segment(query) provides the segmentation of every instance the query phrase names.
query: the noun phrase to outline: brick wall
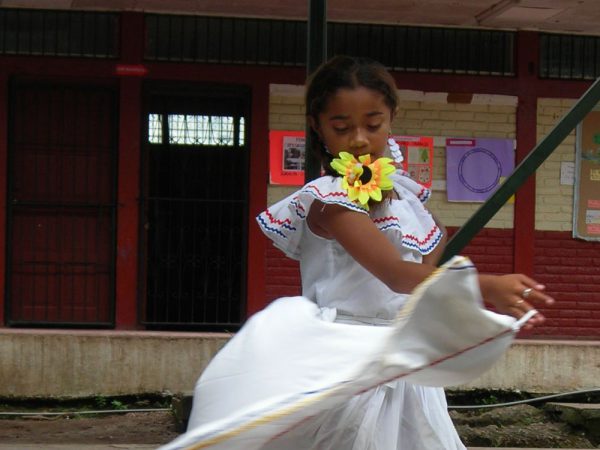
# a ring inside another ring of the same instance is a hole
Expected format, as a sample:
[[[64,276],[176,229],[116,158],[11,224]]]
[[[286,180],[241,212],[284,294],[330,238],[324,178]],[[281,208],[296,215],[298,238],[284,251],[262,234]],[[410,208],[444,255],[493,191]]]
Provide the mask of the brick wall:
[[[301,295],[301,288],[299,264],[297,261],[287,258],[284,253],[275,247],[271,245],[267,249],[266,262],[267,269],[266,274],[266,302],[268,303],[280,297]]]
[[[483,228],[459,254],[469,257],[481,273],[496,274],[506,274],[513,273],[513,240],[514,238],[512,229],[505,229]],[[458,229],[457,227],[448,227],[448,235],[451,237]]]
[[[536,173],[536,215],[535,226],[536,230],[572,231],[573,200],[573,185],[560,185],[560,168],[562,162],[575,162],[575,131],[563,141],[553,153],[540,167]],[[559,120],[573,105],[575,101],[568,99],[539,99],[537,115],[537,138],[538,142],[549,133]]]
[[[522,337],[583,338],[600,338],[600,243],[580,241],[572,238],[573,185],[560,185],[560,168],[562,162],[575,162],[575,133],[572,133],[536,172],[536,204],[534,277],[547,286],[547,291],[558,300],[554,307],[542,309],[547,318],[545,325],[526,333],[522,333]],[[399,91],[402,103],[393,125],[394,134],[434,136],[435,149],[434,188],[428,207],[448,226],[450,234],[457,230],[481,205],[476,203],[451,203],[447,201],[445,189],[445,137],[492,137],[515,138],[516,103],[514,97],[474,95],[468,104],[448,102],[448,95],[444,93],[425,93],[413,91]],[[461,253],[470,257],[482,273],[504,274],[513,272],[513,204],[508,204],[503,207],[488,224]],[[274,86],[271,93],[270,129],[304,130],[302,86]],[[270,247],[267,253],[267,300],[301,293],[298,263],[287,259],[278,249]],[[538,141],[544,137],[573,104],[573,99],[538,99],[537,124]],[[269,186],[267,203],[271,204],[297,190],[296,186]]]
[[[548,231],[535,231],[535,278],[546,285],[548,292],[558,300],[552,308],[543,309],[548,321],[536,331],[538,335],[573,338],[600,337],[600,243],[577,240],[573,239],[570,232]]]
[[[546,285],[548,293],[556,299],[556,304],[551,307],[541,309],[547,319],[544,325],[519,335],[523,338],[600,338],[600,254],[597,243],[573,240],[570,233],[551,231],[538,231],[535,235],[535,279]],[[498,274],[507,274],[513,272],[513,231],[506,229],[492,229],[486,228],[479,233],[461,253],[471,259],[481,273]],[[269,302],[279,297],[297,295],[301,293],[298,262],[289,259],[280,251],[271,245],[267,252],[267,301]],[[455,232],[457,228],[449,228],[449,235]]]

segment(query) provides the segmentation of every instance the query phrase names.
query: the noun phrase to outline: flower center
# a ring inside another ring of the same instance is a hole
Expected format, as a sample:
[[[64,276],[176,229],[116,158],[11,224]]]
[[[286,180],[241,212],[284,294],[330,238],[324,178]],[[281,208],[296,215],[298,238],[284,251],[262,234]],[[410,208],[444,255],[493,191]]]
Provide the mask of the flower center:
[[[372,176],[372,172],[370,168],[368,166],[364,165],[362,167],[363,171],[359,178],[360,182],[364,185],[371,181]]]

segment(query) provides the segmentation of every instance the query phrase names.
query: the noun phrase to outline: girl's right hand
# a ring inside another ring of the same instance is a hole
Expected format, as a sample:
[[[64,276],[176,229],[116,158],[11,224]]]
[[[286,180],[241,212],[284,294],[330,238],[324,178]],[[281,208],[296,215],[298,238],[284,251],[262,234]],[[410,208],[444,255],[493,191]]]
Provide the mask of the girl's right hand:
[[[535,309],[534,305],[543,306],[547,306],[554,303],[554,299],[543,292],[545,290],[545,286],[522,274],[513,274],[509,275],[498,276],[490,275],[479,275],[479,281],[483,297],[485,301],[493,305],[499,313],[510,315],[518,319],[531,310]],[[524,329],[530,329],[544,322],[545,318],[542,314],[538,313],[530,319],[524,327]]]

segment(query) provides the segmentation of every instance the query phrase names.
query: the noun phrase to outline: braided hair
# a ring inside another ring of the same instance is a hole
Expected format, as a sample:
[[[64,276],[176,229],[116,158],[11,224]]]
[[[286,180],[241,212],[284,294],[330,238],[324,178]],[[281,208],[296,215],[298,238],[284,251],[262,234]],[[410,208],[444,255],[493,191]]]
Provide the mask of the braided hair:
[[[394,79],[383,65],[373,59],[362,57],[336,56],[323,64],[309,77],[305,97],[306,113],[307,117],[311,117],[317,124],[319,114],[324,111],[330,98],[341,88],[354,89],[362,87],[381,93],[384,97],[385,104],[389,107],[393,115],[397,110],[399,102]],[[309,126],[311,148],[307,150],[316,153],[326,174],[338,176],[337,172],[332,169],[330,165],[333,158],[314,129]]]

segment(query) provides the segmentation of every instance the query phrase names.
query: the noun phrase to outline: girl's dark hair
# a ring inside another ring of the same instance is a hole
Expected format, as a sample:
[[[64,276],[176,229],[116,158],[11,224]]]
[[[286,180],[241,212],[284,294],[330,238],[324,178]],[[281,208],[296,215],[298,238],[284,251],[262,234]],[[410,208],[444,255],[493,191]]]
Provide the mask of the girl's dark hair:
[[[394,115],[398,107],[398,100],[394,79],[382,64],[369,58],[344,56],[336,56],[321,65],[308,79],[305,100],[307,116],[318,122],[318,116],[325,108],[330,98],[341,88],[354,89],[360,87],[364,87],[380,93],[384,96],[384,101]],[[327,150],[315,131],[309,126],[310,140],[310,147],[308,151],[315,152],[320,159],[324,170],[327,174],[337,176],[336,172],[330,167],[332,156]]]

